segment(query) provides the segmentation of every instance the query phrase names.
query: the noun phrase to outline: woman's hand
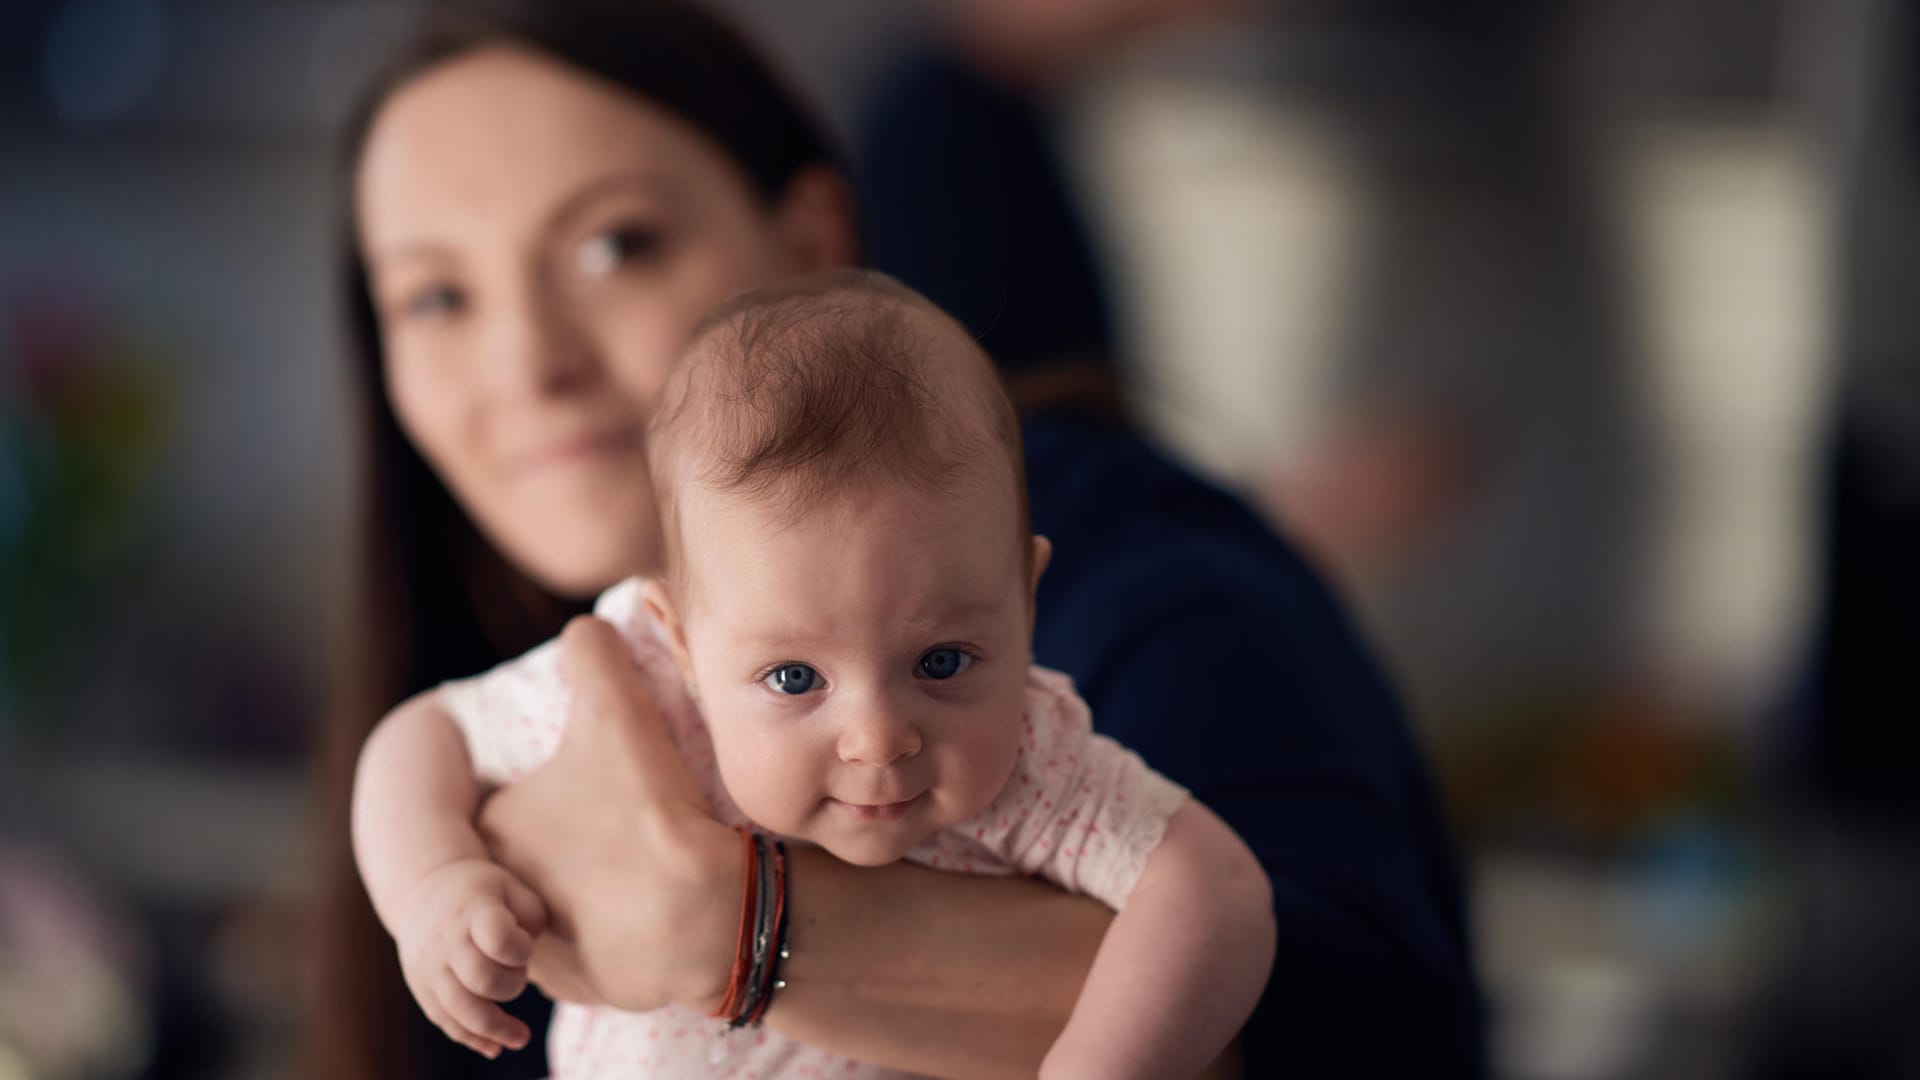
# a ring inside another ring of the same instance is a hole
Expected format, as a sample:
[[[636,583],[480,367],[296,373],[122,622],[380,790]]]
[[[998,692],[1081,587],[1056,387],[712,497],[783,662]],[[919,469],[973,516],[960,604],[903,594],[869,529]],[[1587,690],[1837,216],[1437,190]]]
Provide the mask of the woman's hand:
[[[483,807],[477,824],[495,860],[528,884],[548,904],[549,931],[536,940],[530,978],[559,999],[600,1002],[633,1012],[675,1004],[709,1010],[724,994],[737,933],[743,874],[736,835],[715,820],[669,733],[644,676],[631,662],[615,630],[598,618],[580,617],[562,635],[563,660],[575,693],[568,726],[557,753],[546,765],[494,794]]]

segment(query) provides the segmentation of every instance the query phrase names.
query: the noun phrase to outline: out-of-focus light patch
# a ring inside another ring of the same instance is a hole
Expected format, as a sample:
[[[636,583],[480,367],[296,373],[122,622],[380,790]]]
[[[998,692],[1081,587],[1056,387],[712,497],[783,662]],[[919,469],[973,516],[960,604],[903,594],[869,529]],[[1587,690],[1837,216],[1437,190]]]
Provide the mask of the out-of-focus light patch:
[[[1596,1080],[1633,1075],[1649,1058],[1659,996],[1658,988],[1641,972],[1593,958],[1557,960],[1526,979],[1524,994],[1515,994],[1512,1011],[1521,1019],[1507,1021],[1495,1042],[1502,1073],[1531,1080]]]
[[[31,1074],[28,1072],[26,1062],[4,1042],[0,1042],[0,1080],[31,1080]]]
[[[153,1054],[154,1032],[138,990],[151,981],[152,961],[143,931],[114,903],[52,855],[12,840],[0,840],[0,1047],[13,1047],[29,1076],[137,1076]]]
[[[164,11],[156,0],[71,0],[52,17],[43,43],[42,68],[45,88],[57,117],[75,126],[93,126],[109,122],[131,113],[153,88],[164,55],[167,29]]]
[[[1255,484],[1275,461],[1291,461],[1323,435],[1338,381],[1333,368],[1355,275],[1367,196],[1362,178],[1335,133],[1309,111],[1282,103],[1258,87],[1117,66],[1076,100],[1073,165],[1119,258],[1114,276],[1123,331],[1138,341],[1135,402],[1155,432],[1217,478]]]
[[[1745,715],[1761,715],[1803,652],[1813,604],[1818,495],[1815,459],[1824,404],[1831,394],[1833,329],[1830,207],[1808,147],[1776,124],[1728,122],[1651,125],[1628,140],[1619,177],[1639,343],[1639,372],[1664,462],[1647,595],[1642,598],[1649,650],[1668,675],[1683,682],[1705,678],[1710,693]]]
[[[1753,845],[1758,838],[1704,817],[1675,818],[1635,844],[1625,860],[1603,863],[1515,851],[1488,853],[1474,864],[1475,936],[1484,981],[1494,1005],[1490,1024],[1496,1075],[1517,1080],[1620,1080],[1629,1076],[1732,1076],[1744,1050],[1737,1036],[1743,1018],[1754,1015],[1779,962],[1778,945],[1785,935],[1778,893]]]

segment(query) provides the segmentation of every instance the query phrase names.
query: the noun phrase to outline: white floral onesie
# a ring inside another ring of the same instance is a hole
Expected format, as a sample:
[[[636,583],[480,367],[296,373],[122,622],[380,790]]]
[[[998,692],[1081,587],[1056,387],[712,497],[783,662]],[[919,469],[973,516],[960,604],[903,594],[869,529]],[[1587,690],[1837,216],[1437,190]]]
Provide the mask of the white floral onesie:
[[[1036,667],[1029,673],[1022,747],[1012,775],[995,800],[973,819],[934,834],[905,857],[927,866],[966,873],[1036,875],[1119,910],[1187,792],[1145,766],[1137,755],[1092,730],[1090,714],[1064,674]],[[801,1044],[760,1028],[718,1036],[718,1023],[690,1010],[674,1008],[639,1013],[558,1003],[548,1039],[549,1061],[557,1080],[600,1080],[611,1077],[872,1080],[903,1075]],[[499,785],[521,777],[553,756],[565,724],[571,697],[554,641],[479,676],[443,685],[441,699],[463,735],[476,773],[486,784]],[[651,677],[673,734],[718,818],[727,824],[749,824],[722,787],[710,738],[672,663],[662,631],[640,598],[641,579],[630,579],[601,595],[595,613],[615,626],[630,646],[634,662]]]

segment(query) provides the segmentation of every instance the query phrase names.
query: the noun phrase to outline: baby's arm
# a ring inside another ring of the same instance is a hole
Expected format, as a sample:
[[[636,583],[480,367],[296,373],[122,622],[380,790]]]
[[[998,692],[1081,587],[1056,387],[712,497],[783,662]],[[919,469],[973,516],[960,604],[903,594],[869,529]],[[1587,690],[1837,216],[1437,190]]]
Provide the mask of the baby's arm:
[[[352,830],[356,860],[377,914],[397,943],[406,984],[430,1019],[450,1037],[492,1059],[503,1046],[520,1048],[530,1036],[527,1028],[494,1003],[512,1000],[524,989],[533,936],[545,928],[545,910],[538,897],[491,859],[472,823],[483,791],[472,773],[463,739],[441,704],[437,690],[414,697],[385,718],[368,739],[359,760],[352,806]]]
[[[1227,1047],[1257,1003],[1273,962],[1276,937],[1270,886],[1262,869],[1240,838],[1205,806],[1188,799],[1172,817],[1130,895],[1106,933],[1068,1024],[1045,1058],[1040,1075],[1044,1078],[1192,1077],[1200,1073]]]

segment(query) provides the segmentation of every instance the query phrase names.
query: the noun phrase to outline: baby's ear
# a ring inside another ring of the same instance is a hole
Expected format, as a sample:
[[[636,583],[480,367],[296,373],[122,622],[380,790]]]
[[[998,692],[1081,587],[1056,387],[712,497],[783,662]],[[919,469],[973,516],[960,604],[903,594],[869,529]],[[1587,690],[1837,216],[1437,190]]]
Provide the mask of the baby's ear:
[[[682,620],[671,596],[660,579],[648,578],[642,586],[642,598],[650,612],[663,629],[674,661],[688,690],[697,697]]]
[[[1030,601],[1037,591],[1038,582],[1049,563],[1052,549],[1050,540],[1043,535],[1035,534],[1032,538],[1033,551],[1031,564],[1032,568],[1029,584],[1029,595]]]

